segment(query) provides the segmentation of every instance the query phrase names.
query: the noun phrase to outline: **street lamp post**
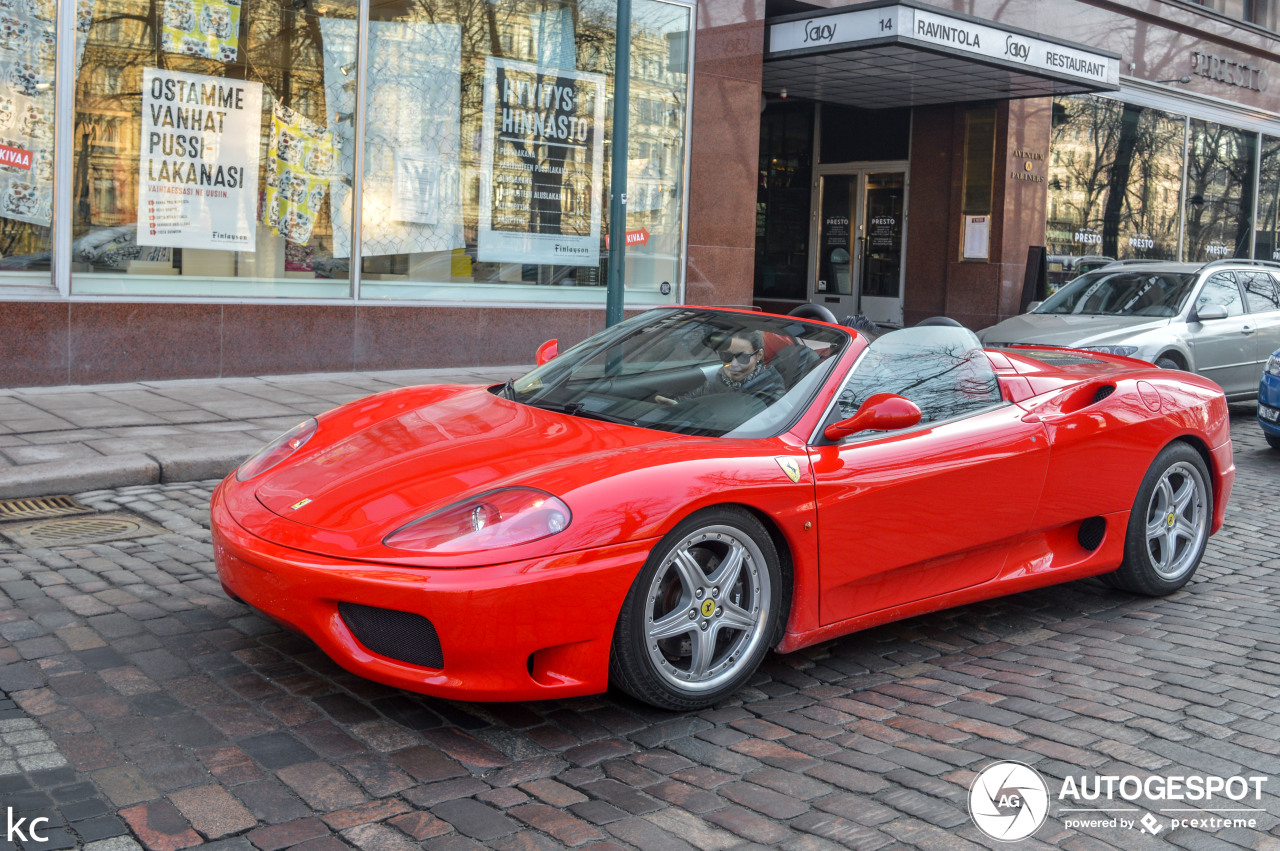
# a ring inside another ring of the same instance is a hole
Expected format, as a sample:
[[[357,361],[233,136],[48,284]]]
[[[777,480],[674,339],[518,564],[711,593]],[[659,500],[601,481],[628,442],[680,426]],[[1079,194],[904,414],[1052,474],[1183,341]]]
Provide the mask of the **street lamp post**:
[[[623,320],[625,270],[627,174],[629,138],[630,38],[631,0],[618,0],[615,51],[613,118],[609,243],[609,258],[606,297],[606,328]]]

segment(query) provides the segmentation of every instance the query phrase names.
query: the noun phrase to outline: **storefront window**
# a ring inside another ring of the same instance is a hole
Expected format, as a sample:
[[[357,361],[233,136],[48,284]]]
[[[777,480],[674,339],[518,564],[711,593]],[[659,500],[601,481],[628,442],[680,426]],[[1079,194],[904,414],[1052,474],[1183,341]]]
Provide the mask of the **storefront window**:
[[[1257,147],[1257,134],[1214,123],[1192,119],[1187,166],[1187,213],[1185,258],[1189,261],[1205,261],[1227,257],[1250,257],[1253,229],[1251,220],[1255,186],[1254,164]]]
[[[91,6],[75,94],[72,197],[72,290],[75,294],[350,298],[357,278],[362,298],[474,301],[604,303],[616,6],[606,0],[434,0],[372,3],[363,52],[357,0],[142,0],[81,0]],[[626,283],[628,304],[669,303],[680,299],[690,7],[657,0],[637,0],[633,6]]]
[[[1258,221],[1255,233],[1254,258],[1280,260],[1280,138],[1263,135],[1261,141],[1260,164],[1258,185],[1259,189],[1257,208]]]
[[[1055,98],[1048,182],[1048,242],[1051,263],[1070,269],[1083,257],[1177,259],[1180,222],[1179,207],[1186,122],[1184,118],[1157,110],[1095,97],[1082,96]]]
[[[354,71],[327,60],[336,53],[355,50],[357,4],[352,0],[283,0],[250,6],[237,0],[97,0],[75,95],[72,286],[75,293],[340,297],[350,295],[349,262],[337,249],[337,239],[351,218],[333,189],[351,182],[350,158],[335,147],[334,125],[351,119],[334,108],[336,96],[355,86]]]
[[[373,7],[369,32],[368,107],[364,138],[361,297],[366,298],[445,298],[543,302],[602,302],[607,275],[608,177],[612,152],[612,98],[616,6],[603,0],[466,2]],[[633,5],[626,264],[627,304],[670,303],[678,299],[683,212],[689,7],[639,0]]]
[[[812,104],[800,102],[789,103],[779,101],[769,104],[761,117],[761,135],[756,208],[754,297],[760,299],[805,300],[807,284],[810,196],[811,191],[814,111]]]
[[[32,0],[22,3],[6,3],[0,10],[0,123],[0,285],[50,285],[54,179],[55,72],[57,55],[56,0]],[[77,57],[84,46],[77,26]]]

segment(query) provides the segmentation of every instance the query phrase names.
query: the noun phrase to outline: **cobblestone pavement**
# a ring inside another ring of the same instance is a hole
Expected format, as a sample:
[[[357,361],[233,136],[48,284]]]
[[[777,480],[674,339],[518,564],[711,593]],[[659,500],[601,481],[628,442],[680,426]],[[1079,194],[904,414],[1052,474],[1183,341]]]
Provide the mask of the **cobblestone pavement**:
[[[1090,580],[913,619],[769,659],[750,687],[709,711],[681,715],[648,709],[619,694],[534,704],[468,705],[424,698],[361,680],[337,668],[308,641],[282,631],[223,596],[213,572],[206,513],[212,483],[144,486],[79,495],[96,509],[133,511],[169,531],[147,539],[48,550],[0,547],[0,802],[14,818],[39,819],[43,843],[8,834],[23,848],[154,849],[461,849],[624,848],[945,849],[995,846],[971,822],[965,800],[976,772],[997,759],[1020,760],[1041,771],[1054,794],[1068,775],[1267,775],[1252,827],[1169,829],[1167,813],[1157,836],[1115,826],[1069,827],[1060,800],[1026,847],[1154,849],[1280,848],[1280,584],[1275,532],[1280,453],[1266,449],[1249,407],[1236,407],[1232,418],[1239,472],[1226,529],[1212,540],[1201,573],[1187,589],[1165,599],[1134,598]],[[1134,818],[1161,805],[1139,800]]]

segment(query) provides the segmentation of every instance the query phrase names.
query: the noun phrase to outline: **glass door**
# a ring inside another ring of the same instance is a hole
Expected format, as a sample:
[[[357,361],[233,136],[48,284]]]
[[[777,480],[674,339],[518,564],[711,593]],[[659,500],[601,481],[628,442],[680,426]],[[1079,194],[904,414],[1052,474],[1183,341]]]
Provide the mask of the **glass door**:
[[[877,323],[899,327],[903,325],[902,281],[906,180],[905,171],[868,172],[862,175],[865,187],[860,258],[860,311]]]
[[[882,325],[902,326],[902,263],[906,206],[906,165],[895,163],[872,166],[830,166],[820,169],[815,181],[812,204],[811,261],[808,301],[827,307],[840,319],[861,312]]]
[[[857,312],[857,290],[854,285],[855,270],[853,261],[857,248],[854,223],[857,218],[859,178],[858,173],[824,174],[818,177],[814,204],[818,206],[815,224],[817,235],[812,241],[818,248],[809,255],[817,259],[811,274],[809,301],[827,307],[840,320]]]

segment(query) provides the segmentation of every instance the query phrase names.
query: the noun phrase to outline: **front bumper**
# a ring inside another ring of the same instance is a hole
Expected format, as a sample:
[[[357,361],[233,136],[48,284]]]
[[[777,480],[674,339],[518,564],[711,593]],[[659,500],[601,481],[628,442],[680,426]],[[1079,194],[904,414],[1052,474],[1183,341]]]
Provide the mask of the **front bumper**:
[[[1264,372],[1260,382],[1258,397],[1258,423],[1266,434],[1280,437],[1280,378]],[[1267,416],[1268,412],[1275,412],[1276,419],[1272,419]]]
[[[603,692],[608,686],[608,660],[613,631],[623,600],[654,542],[643,541],[505,564],[462,569],[428,569],[350,562],[279,546],[252,535],[228,512],[223,493],[226,483],[215,492],[211,507],[216,566],[223,585],[232,594],[273,619],[309,637],[338,664],[357,675],[403,689],[459,700],[491,701],[546,699]],[[339,602],[422,615],[435,627],[444,663],[438,668],[423,667],[376,653],[359,642],[339,612]]]

